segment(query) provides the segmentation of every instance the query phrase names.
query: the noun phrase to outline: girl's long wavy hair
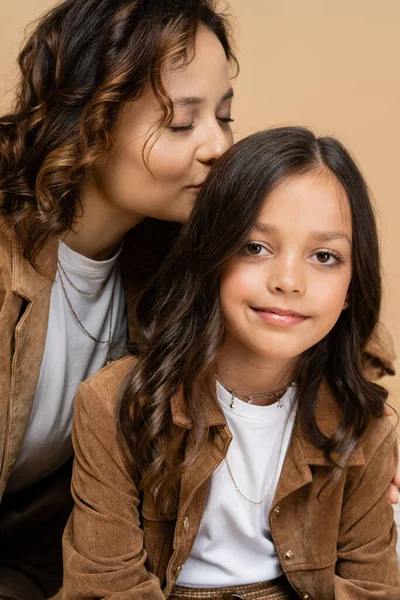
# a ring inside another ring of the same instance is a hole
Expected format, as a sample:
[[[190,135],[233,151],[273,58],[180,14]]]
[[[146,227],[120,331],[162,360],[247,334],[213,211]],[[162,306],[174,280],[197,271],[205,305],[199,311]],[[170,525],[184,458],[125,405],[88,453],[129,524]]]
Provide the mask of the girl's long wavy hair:
[[[381,282],[379,248],[375,218],[365,181],[346,149],[337,141],[329,137],[316,138],[307,128],[285,127],[261,132],[244,139],[228,150],[212,169],[199,195],[190,222],[183,229],[175,247],[141,299],[137,313],[146,341],[121,391],[119,418],[120,429],[138,467],[143,488],[149,489],[164,502],[184,471],[193,464],[207,436],[213,435],[213,428],[207,431],[202,394],[215,396],[214,360],[224,340],[224,318],[221,310],[219,288],[221,272],[228,260],[242,250],[250,235],[264,201],[285,178],[323,169],[333,174],[346,192],[352,216],[352,277],[349,289],[349,308],[343,311],[330,333],[300,357],[296,375],[299,424],[312,443],[323,451],[328,458],[335,457],[338,477],[372,418],[381,416],[387,393],[381,386],[366,380],[363,374],[363,351],[378,323],[381,303]],[[182,388],[188,412],[193,424],[196,442],[178,463],[171,464],[174,429],[171,416],[171,395]],[[316,413],[318,395],[322,381],[328,384],[342,410],[340,421],[332,436],[327,436],[318,427]]]
[[[172,119],[172,104],[163,82],[164,66],[179,66],[192,59],[196,31],[201,23],[213,31],[221,42],[228,60],[238,67],[231,47],[228,18],[216,11],[214,0],[65,0],[40,19],[19,55],[20,79],[14,111],[0,119],[0,214],[8,220],[15,229],[25,257],[33,264],[39,252],[50,238],[71,229],[79,207],[79,196],[86,169],[110,150],[114,123],[123,104],[138,99],[146,88],[150,87],[161,106],[163,115],[158,128],[159,133]]]

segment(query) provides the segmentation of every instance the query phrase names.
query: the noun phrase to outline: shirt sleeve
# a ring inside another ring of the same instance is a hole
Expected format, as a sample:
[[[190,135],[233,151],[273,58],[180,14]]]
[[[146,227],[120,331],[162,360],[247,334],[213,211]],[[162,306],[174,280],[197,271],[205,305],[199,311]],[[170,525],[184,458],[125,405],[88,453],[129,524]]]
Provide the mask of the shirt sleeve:
[[[72,483],[72,489],[75,505],[63,537],[64,573],[63,600],[91,600],[95,599],[120,600],[165,600],[158,578],[147,570],[145,565],[146,557],[138,510],[139,496],[132,477],[133,466],[118,437],[115,408],[116,400],[108,407],[106,402],[107,388],[100,396],[91,386],[89,381],[79,386],[74,408],[73,440],[75,455]]]
[[[349,483],[343,507],[338,543],[335,583],[335,600],[400,600],[400,587],[399,566],[396,552],[397,530],[393,517],[393,509],[387,497],[387,490],[397,463],[397,444],[395,434],[392,430],[368,461],[360,478],[353,477],[349,474]]]

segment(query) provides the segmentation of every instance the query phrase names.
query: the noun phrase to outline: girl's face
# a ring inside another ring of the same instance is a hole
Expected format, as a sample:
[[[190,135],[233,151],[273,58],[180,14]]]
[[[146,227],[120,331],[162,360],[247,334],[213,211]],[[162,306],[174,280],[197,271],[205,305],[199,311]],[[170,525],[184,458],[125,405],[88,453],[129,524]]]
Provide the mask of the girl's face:
[[[89,174],[86,183],[86,197],[93,195],[108,207],[113,206],[135,222],[147,216],[169,221],[185,222],[189,216],[196,196],[213,163],[233,142],[230,124],[232,93],[226,56],[218,39],[207,27],[200,27],[196,38],[194,59],[185,67],[168,71],[165,75],[166,88],[174,105],[173,121],[154,144],[148,157],[148,171],[142,157],[143,147],[150,131],[156,128],[162,114],[159,105],[151,90],[147,89],[141,98],[124,106],[113,135],[113,149],[106,159],[98,162]],[[146,147],[145,157],[156,138],[154,134]]]
[[[285,180],[264,203],[256,225],[242,253],[230,260],[222,274],[220,292],[227,333],[225,348],[238,356],[270,359],[292,366],[296,357],[320,341],[333,327],[343,310],[352,273],[352,231],[350,207],[344,189],[331,173],[324,170],[315,171]]]

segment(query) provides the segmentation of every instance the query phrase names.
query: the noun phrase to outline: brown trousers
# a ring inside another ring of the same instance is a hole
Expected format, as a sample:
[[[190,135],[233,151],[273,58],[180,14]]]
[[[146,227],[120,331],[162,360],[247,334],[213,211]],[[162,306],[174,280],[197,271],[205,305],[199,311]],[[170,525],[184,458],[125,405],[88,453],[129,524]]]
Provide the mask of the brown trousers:
[[[3,496],[0,508],[0,600],[44,600],[53,596],[62,585],[62,534],[73,506],[70,488],[72,463],[72,459],[57,471],[29,488],[20,492]]]

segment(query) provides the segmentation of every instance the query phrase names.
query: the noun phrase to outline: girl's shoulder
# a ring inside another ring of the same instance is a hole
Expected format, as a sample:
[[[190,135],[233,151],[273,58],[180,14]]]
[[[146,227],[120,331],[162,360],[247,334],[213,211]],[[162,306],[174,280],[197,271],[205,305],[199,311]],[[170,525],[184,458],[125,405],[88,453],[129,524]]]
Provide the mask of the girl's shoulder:
[[[106,366],[79,385],[74,401],[74,413],[72,437],[75,451],[79,448],[86,447],[85,452],[89,455],[93,453],[98,445],[106,447],[109,452],[119,457],[127,466],[131,461],[129,453],[121,441],[118,425],[118,404],[120,389],[130,369],[136,361],[134,357],[124,357]]]
[[[388,417],[383,416],[371,418],[364,434],[358,441],[356,452],[362,453],[363,461],[366,465],[383,444],[392,445],[396,445],[397,436],[395,427]],[[327,436],[333,435],[340,424],[343,410],[340,405],[335,396],[326,383],[324,382],[320,390],[316,411],[316,418],[319,429]]]
[[[114,414],[117,406],[119,395],[123,382],[136,361],[136,358],[132,356],[126,356],[102,368],[89,378],[80,384],[75,403],[75,410],[78,409],[80,404],[89,402],[89,397],[96,398],[95,403],[98,410],[104,410]]]
[[[365,463],[367,464],[380,448],[384,445],[393,446],[397,448],[397,434],[396,429],[388,417],[383,416],[379,418],[372,418],[364,435],[360,440],[359,445],[364,455]]]

